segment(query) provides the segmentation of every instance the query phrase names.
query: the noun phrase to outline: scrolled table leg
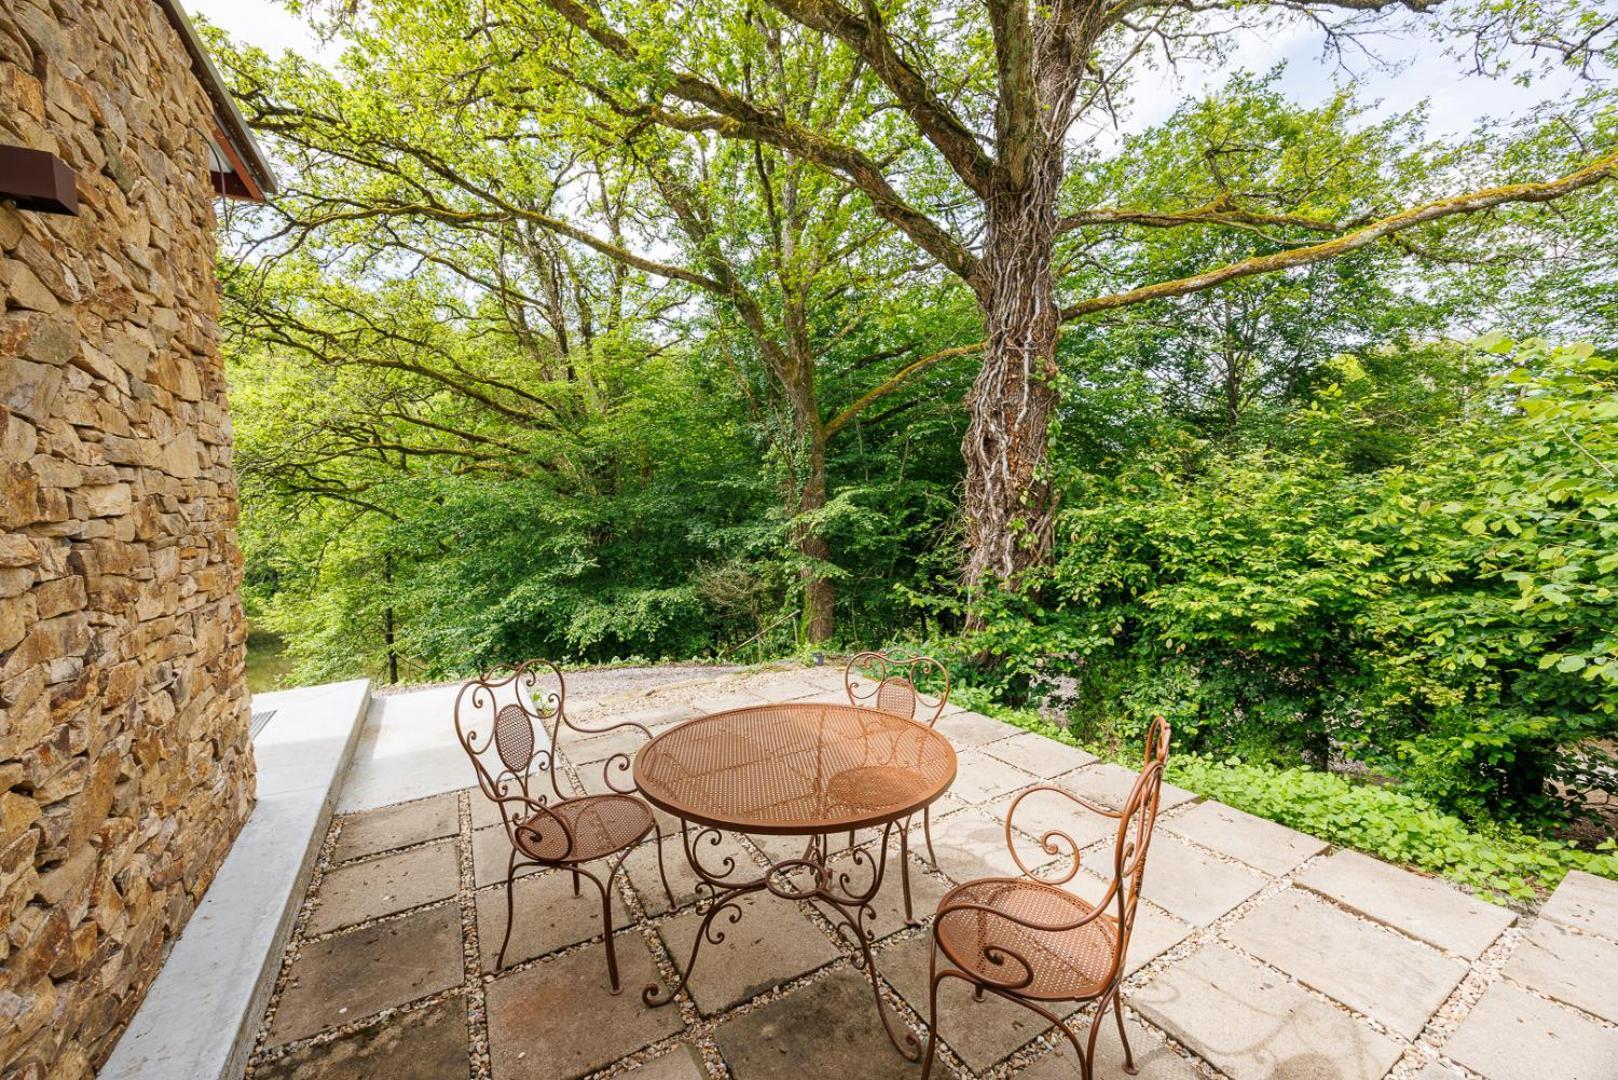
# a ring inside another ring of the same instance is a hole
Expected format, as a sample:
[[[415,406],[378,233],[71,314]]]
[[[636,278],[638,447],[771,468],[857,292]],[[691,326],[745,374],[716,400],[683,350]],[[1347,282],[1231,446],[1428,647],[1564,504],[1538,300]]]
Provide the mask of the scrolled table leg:
[[[922,1045],[912,1032],[896,1030],[894,1021],[881,993],[878,973],[871,948],[875,938],[874,930],[869,924],[875,920],[873,901],[883,881],[887,859],[888,842],[893,824],[885,826],[879,847],[880,855],[875,858],[861,848],[855,848],[851,861],[856,865],[869,864],[871,880],[863,890],[852,889],[853,875],[844,870],[834,874],[828,867],[823,875],[827,886],[818,890],[817,899],[830,906],[843,921],[835,924],[840,937],[854,945],[858,951],[858,961],[870,981],[877,1013],[891,1042],[899,1053],[909,1061],[920,1061]]]

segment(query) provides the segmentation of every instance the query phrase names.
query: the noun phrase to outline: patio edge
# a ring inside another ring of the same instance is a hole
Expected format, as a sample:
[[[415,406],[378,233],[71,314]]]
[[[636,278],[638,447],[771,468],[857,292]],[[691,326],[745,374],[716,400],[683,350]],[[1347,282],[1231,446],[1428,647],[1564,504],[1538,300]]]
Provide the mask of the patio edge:
[[[338,792],[358,742],[371,697],[368,679],[253,696],[252,709],[277,713],[253,740],[257,767],[257,798],[254,809],[130,1024],[99,1074],[102,1080],[234,1080],[242,1075],[336,803]]]

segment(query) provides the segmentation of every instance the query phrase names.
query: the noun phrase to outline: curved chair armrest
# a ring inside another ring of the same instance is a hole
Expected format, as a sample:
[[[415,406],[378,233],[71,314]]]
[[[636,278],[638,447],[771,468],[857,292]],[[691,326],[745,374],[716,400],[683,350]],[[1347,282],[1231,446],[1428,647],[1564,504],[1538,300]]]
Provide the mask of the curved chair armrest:
[[[1025,876],[1033,877],[1033,870],[1024,863],[1017,850],[1012,831],[1017,811],[1025,798],[1038,793],[1049,792],[1061,795],[1085,809],[1115,820],[1120,819],[1122,813],[1100,807],[1065,789],[1051,785],[1037,785],[1019,793],[1008,808],[1005,819],[1005,837],[1008,851],[1019,868]],[[1065,853],[1071,857],[1071,865],[1063,876],[1049,880],[1053,884],[1064,884],[1075,876],[1080,868],[1081,846],[1068,833],[1052,829],[1039,834],[1040,847],[1048,855],[1059,856],[1064,854],[1064,849],[1058,842],[1066,843]]]
[[[602,780],[608,791],[618,794],[632,794],[636,789],[632,782],[626,787],[619,787],[613,780],[613,773],[628,773],[631,767],[631,754],[626,751],[618,751],[602,762]],[[561,722],[571,731],[584,735],[600,735],[627,728],[638,730],[649,742],[653,737],[650,729],[636,721],[622,721],[599,728],[579,726],[564,711]]]

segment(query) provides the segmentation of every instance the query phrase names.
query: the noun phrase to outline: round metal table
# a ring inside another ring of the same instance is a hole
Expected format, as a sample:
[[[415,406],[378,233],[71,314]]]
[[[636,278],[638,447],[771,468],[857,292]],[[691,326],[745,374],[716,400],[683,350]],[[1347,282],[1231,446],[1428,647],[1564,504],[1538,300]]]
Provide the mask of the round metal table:
[[[920,1046],[908,1030],[901,1040],[882,1002],[871,952],[873,900],[882,882],[892,830],[944,794],[956,775],[956,754],[948,740],[925,724],[900,715],[850,705],[790,702],[733,709],[686,721],[656,736],[636,753],[633,779],[645,800],[682,820],[681,841],[702,893],[702,917],[689,958],[676,986],[665,994],[659,985],[648,986],[641,996],[648,1005],[669,1004],[688,981],[704,941],[718,943],[724,935],[710,936],[710,927],[722,912],[733,925],[741,916],[738,897],[762,891],[792,901],[817,900],[837,913],[844,938],[851,937],[870,979],[879,1015],[891,1040],[904,1056],[919,1060]],[[776,862],[751,878],[729,859],[722,868],[703,864],[699,847],[718,843],[721,831],[805,837],[804,854]],[[847,867],[830,867],[827,837],[873,826],[883,830],[878,854],[854,847]],[[900,858],[907,857],[907,831],[900,827]]]

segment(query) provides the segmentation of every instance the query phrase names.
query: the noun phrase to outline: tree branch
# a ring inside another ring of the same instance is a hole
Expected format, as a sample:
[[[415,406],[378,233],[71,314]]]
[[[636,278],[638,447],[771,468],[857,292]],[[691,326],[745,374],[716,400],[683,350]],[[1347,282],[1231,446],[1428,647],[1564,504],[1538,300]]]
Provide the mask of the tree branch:
[[[989,342],[983,341],[971,344],[944,349],[914,361],[862,396],[830,420],[825,426],[825,435],[829,439],[854,420],[872,404],[895,391],[915,376],[944,360],[983,351]]]
[[[1061,312],[1064,321],[1143,302],[1185,295],[1209,289],[1235,279],[1294,268],[1342,256],[1404,231],[1452,216],[1476,213],[1509,203],[1541,203],[1555,200],[1618,175],[1618,152],[1614,152],[1579,170],[1552,181],[1506,185],[1430,202],[1366,225],[1319,244],[1241,260],[1188,277],[1153,284],[1117,294],[1093,298],[1068,307]]]
[[[773,8],[802,25],[839,39],[865,61],[895,96],[905,111],[966,185],[981,197],[987,197],[993,164],[973,134],[912,66],[906,63],[895,50],[879,11],[871,0],[865,0],[865,18],[858,17],[836,0],[766,0]]]
[[[877,163],[858,149],[830,140],[740,96],[686,72],[672,72],[667,90],[682,101],[713,111],[710,115],[687,116],[653,105],[640,111],[648,119],[677,131],[711,131],[725,138],[766,143],[840,174],[852,181],[872,202],[877,213],[907,234],[912,240],[964,280],[969,278],[977,261],[962,243],[900,196]],[[573,0],[540,0],[544,4],[621,60],[640,64],[638,52],[625,36],[610,28],[600,14]]]

